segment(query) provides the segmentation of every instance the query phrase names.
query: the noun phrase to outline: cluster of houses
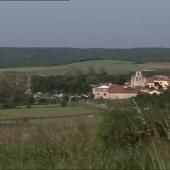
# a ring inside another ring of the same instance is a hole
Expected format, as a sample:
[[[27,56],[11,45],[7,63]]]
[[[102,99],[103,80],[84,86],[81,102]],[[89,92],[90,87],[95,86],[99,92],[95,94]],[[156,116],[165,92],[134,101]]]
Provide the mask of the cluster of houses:
[[[108,99],[126,99],[137,96],[138,94],[143,93],[153,95],[153,94],[158,95],[160,95],[162,92],[163,91],[167,90],[170,84],[170,77],[162,75],[157,75],[150,77],[144,77],[141,71],[137,71],[134,75],[131,76],[131,80],[128,82],[127,82],[122,86],[115,84],[109,83],[96,85],[92,85],[92,91],[95,99],[101,99],[99,98]]]
[[[149,77],[144,77],[141,71],[136,71],[131,77],[131,79],[122,86],[117,84],[109,83],[103,83],[96,85],[92,85],[92,92],[95,100],[96,99],[126,99],[130,98],[135,97],[139,94],[159,95],[168,89],[170,85],[170,77],[163,75],[156,75]],[[65,95],[55,90],[50,93],[43,94],[45,93],[39,92],[37,93],[33,96],[36,101],[43,100],[55,100],[63,97]],[[73,96],[69,96],[69,101],[78,100],[85,100],[90,96],[84,95],[75,95]]]

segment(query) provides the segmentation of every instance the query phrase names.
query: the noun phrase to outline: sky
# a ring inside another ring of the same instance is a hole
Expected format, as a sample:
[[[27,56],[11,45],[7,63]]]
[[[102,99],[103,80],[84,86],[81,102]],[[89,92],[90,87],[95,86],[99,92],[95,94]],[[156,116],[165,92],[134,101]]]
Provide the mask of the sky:
[[[67,2],[48,2],[50,1],[42,2],[26,2],[22,1],[18,2],[10,2],[0,1],[0,46],[3,47],[69,47],[92,48],[123,48],[146,47],[170,47],[170,0],[71,0]]]

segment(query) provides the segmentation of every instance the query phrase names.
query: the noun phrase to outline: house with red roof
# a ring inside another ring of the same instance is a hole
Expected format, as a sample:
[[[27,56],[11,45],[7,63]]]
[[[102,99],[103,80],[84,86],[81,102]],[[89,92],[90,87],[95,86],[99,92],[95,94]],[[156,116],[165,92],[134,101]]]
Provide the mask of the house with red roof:
[[[146,78],[146,86],[149,86],[147,87],[152,88],[153,87],[154,88],[158,88],[156,87],[160,86],[165,90],[167,90],[170,84],[170,77],[162,75],[157,75],[150,77]]]
[[[140,90],[138,90],[134,88],[128,87],[130,88],[125,88],[122,86],[116,84],[112,84],[110,85],[104,85],[96,87],[93,88],[93,94],[95,99],[101,99],[99,98],[106,99],[126,99],[137,96],[137,95],[139,91]]]

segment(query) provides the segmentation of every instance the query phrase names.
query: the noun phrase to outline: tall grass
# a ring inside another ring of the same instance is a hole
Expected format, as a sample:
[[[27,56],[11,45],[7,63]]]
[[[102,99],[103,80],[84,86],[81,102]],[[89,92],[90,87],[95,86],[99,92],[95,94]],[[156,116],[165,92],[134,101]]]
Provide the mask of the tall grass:
[[[140,119],[138,119],[138,114],[135,109],[123,110],[118,107],[114,108],[102,115],[99,123],[85,123],[74,124],[70,127],[65,126],[58,128],[56,124],[32,126],[34,125],[20,126],[16,125],[16,127],[10,128],[5,128],[1,127],[0,132],[1,132],[0,139],[0,169],[117,169],[126,169],[130,170],[135,169],[158,169],[162,170],[170,168],[169,158],[170,160],[170,144],[167,135],[168,127],[166,122],[167,118],[163,117],[161,120],[159,116],[152,117],[154,113],[152,111],[146,112],[142,112],[142,115],[145,121],[144,125]],[[154,114],[158,115],[162,113],[156,113]]]

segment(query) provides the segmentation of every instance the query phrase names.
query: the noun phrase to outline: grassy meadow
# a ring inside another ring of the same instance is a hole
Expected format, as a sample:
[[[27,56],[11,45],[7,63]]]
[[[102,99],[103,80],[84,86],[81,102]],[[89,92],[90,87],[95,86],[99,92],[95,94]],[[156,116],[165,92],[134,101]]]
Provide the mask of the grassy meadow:
[[[13,72],[24,73],[30,75],[47,75],[45,76],[52,75],[63,75],[68,73],[72,70],[76,69],[80,69],[83,73],[87,73],[89,68],[89,67],[93,67],[96,71],[96,72],[100,72],[100,69],[104,67],[106,71],[110,74],[116,75],[121,74],[126,74],[133,71],[140,70],[160,70],[169,69],[170,63],[168,62],[145,63],[146,64],[136,64],[132,62],[125,61],[109,60],[98,60],[94,61],[89,61],[74,63],[65,65],[55,66],[34,67],[29,67],[9,68],[2,68],[0,69],[0,73],[7,72]]]
[[[10,123],[8,122],[14,123],[18,120],[28,119],[29,121],[29,123],[40,123],[47,122],[45,123],[51,122],[49,123],[54,122],[58,120],[79,118],[79,117],[83,119],[84,118],[88,117],[92,117],[99,113],[102,113],[103,111],[93,107],[81,106],[74,106],[62,107],[58,105],[34,105],[30,108],[20,107],[18,107],[14,109],[1,109],[0,112],[0,123],[6,123],[4,122]]]

